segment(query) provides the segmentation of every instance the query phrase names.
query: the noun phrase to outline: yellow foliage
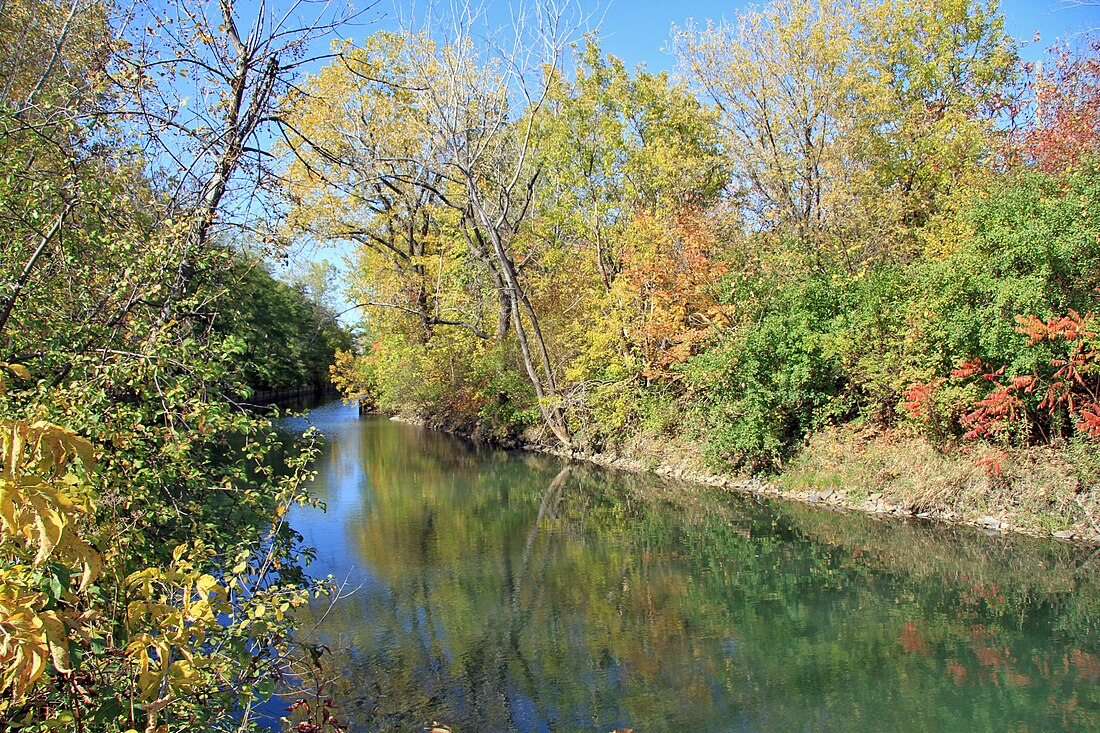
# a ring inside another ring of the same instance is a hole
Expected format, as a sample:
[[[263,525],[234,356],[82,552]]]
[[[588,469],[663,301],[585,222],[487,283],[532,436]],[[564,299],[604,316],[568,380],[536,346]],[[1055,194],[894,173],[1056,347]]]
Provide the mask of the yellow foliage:
[[[162,691],[171,694],[183,693],[192,688],[200,681],[199,670],[203,663],[199,652],[208,634],[219,627],[218,614],[230,612],[229,588],[210,575],[196,571],[186,558],[192,549],[201,553],[201,549],[181,545],[175,549],[170,569],[147,568],[127,576],[124,586],[135,598],[127,606],[126,621],[130,642],[127,649],[138,676],[139,698],[147,701],[157,698]]]
[[[78,592],[83,592],[102,570],[102,557],[80,535],[80,525],[91,509],[83,481],[69,470],[77,462],[88,472],[93,464],[92,444],[72,432],[46,422],[0,421],[0,528],[5,566],[0,572],[0,688],[11,691],[17,701],[42,677],[49,659],[58,673],[67,674],[73,670],[69,654],[70,633],[84,635],[86,626],[95,619],[95,614],[55,610],[50,598],[39,589],[41,569],[48,561],[82,569]],[[71,589],[62,588],[62,596],[71,596]]]

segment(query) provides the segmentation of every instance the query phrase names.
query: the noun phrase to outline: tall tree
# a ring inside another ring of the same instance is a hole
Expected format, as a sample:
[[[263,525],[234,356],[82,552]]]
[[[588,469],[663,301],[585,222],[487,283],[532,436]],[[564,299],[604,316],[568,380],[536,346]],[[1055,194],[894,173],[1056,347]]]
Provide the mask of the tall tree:
[[[1029,98],[1031,118],[1023,130],[1018,145],[1026,160],[1044,172],[1053,174],[1069,172],[1091,156],[1100,155],[1100,37],[1093,36],[1051,49],[1046,62],[1032,67],[1030,94]]]
[[[682,65],[701,90],[719,106],[726,150],[734,166],[734,194],[743,200],[752,225],[763,230],[778,230],[794,238],[798,246],[819,256],[822,235],[842,213],[830,209],[827,192],[847,166],[838,144],[846,123],[855,113],[857,78],[851,66],[857,5],[847,0],[780,0],[769,5],[740,12],[733,23],[690,25],[675,32],[676,45]]]
[[[534,157],[540,143],[534,131],[566,48],[570,30],[563,10],[549,3],[537,6],[533,17],[520,20],[506,46],[476,36],[470,15],[459,15],[449,24],[434,25],[435,37],[427,32],[375,35],[363,49],[347,51],[300,94],[291,143],[301,167],[311,172],[313,182],[351,180],[376,194],[367,204],[375,229],[394,209],[407,228],[400,247],[417,249],[418,228],[414,212],[425,204],[449,211],[453,228],[464,241],[473,260],[482,265],[495,289],[501,313],[496,334],[501,337],[507,323],[520,349],[523,367],[534,390],[545,425],[567,446],[573,441],[562,408],[557,373],[517,253],[517,238],[530,214],[539,173]],[[351,93],[338,99],[327,96],[326,85],[342,85]],[[400,259],[403,255],[376,237],[372,241]],[[461,322],[477,332],[488,335],[477,323]],[[324,130],[311,123],[324,119]]]
[[[1004,108],[1017,59],[995,0],[885,0],[868,4],[846,0],[782,0],[738,14],[734,23],[693,26],[677,31],[676,42],[682,65],[702,91],[718,104],[735,174],[735,193],[742,196],[752,227],[790,237],[820,271],[839,266],[855,273],[867,259],[906,257],[890,246],[937,211],[937,199],[988,151],[996,117]]]

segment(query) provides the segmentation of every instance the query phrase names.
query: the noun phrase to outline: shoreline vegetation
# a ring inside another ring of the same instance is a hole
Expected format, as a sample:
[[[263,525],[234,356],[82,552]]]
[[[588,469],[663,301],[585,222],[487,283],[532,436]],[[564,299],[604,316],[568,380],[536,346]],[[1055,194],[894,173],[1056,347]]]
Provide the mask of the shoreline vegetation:
[[[344,396],[391,414],[415,415],[477,438],[759,490],[822,505],[975,524],[981,528],[1096,543],[1100,537],[1100,39],[1094,34],[1051,48],[1042,66],[1021,61],[997,2],[775,0],[724,20],[672,29],[677,75],[633,69],[603,51],[595,34],[570,44],[543,37],[544,60],[510,58],[505,72],[462,25],[453,37],[377,32],[312,77],[292,103],[291,229],[306,237],[350,244],[349,294],[365,313],[356,348],[339,352],[332,376]]]
[[[1082,491],[1081,481],[1075,474],[1071,452],[1044,447],[1020,449],[1004,455],[1000,475],[992,476],[967,453],[944,454],[918,436],[899,434],[871,434],[851,429],[833,429],[813,438],[780,474],[768,476],[717,472],[705,466],[700,445],[680,439],[635,436],[622,450],[595,452],[568,450],[538,440],[498,441],[475,429],[410,415],[376,413],[398,421],[507,449],[531,451],[633,473],[647,473],[674,480],[800,503],[827,510],[853,511],[890,519],[919,519],[969,527],[993,535],[1009,533],[1100,547],[1100,504],[1095,489]]]
[[[275,263],[287,248],[260,233],[261,223],[242,220],[260,190],[273,191],[279,178],[265,141],[277,135],[279,102],[307,59],[307,49],[350,16],[347,6],[320,8],[312,22],[263,5],[242,19],[243,3],[135,2],[12,0],[0,9],[0,398],[0,729],[28,733],[61,730],[84,733],[266,730],[263,709],[286,683],[308,690],[319,653],[298,630],[295,610],[328,593],[332,584],[305,574],[312,553],[285,520],[291,506],[310,504],[311,465],[321,450],[314,435],[289,435],[277,428],[279,410],[257,410],[251,399],[306,384],[326,383],[335,350],[352,344],[324,299],[324,274],[305,268],[286,276]],[[330,711],[311,697],[296,707],[300,731],[336,731]]]

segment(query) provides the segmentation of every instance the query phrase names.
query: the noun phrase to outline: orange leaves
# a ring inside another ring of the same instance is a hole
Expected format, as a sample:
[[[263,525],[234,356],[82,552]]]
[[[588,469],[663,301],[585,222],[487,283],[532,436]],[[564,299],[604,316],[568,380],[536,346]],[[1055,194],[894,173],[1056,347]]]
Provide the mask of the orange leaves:
[[[927,383],[915,383],[904,392],[903,399],[903,407],[912,419],[927,423],[931,421],[933,417],[932,409],[933,401],[936,393],[944,383],[944,379],[940,378]]]
[[[1091,338],[1096,336],[1095,332],[1089,330],[1089,323],[1092,319],[1091,313],[1083,317],[1073,309],[1069,309],[1068,315],[1060,317],[1054,317],[1044,321],[1032,315],[1026,316],[1017,316],[1016,320],[1018,324],[1016,330],[1028,337],[1028,346],[1044,341],[1055,341],[1060,338],[1069,341],[1085,338]]]
[[[650,378],[676,378],[671,368],[688,360],[716,328],[726,325],[729,319],[714,296],[717,285],[726,272],[725,264],[712,260],[711,253],[716,247],[715,232],[702,213],[693,209],[684,209],[669,223],[647,216],[638,218],[634,223],[639,235],[636,245],[624,249],[623,279],[641,300],[641,320],[634,337],[644,357],[644,374]]]

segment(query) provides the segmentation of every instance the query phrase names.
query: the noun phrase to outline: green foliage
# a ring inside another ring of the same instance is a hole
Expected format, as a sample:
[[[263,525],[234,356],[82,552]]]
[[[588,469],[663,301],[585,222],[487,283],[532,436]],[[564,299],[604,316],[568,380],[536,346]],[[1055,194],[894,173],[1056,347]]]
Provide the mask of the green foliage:
[[[1094,167],[1063,178],[1029,172],[992,178],[964,214],[973,234],[948,256],[928,263],[920,271],[924,300],[939,323],[926,339],[946,363],[961,355],[978,357],[991,363],[1008,364],[1016,373],[1033,368],[1035,356],[1020,353],[1025,338],[1016,331],[1015,316],[1030,314],[1045,319],[1071,308],[1087,312],[1100,282],[1098,233],[1100,229],[1100,174]]]
[[[220,299],[222,304],[214,324],[217,331],[231,341],[237,351],[233,360],[241,381],[253,390],[288,388],[326,384],[329,380],[328,367],[334,363],[336,350],[351,348],[350,334],[337,322],[335,313],[327,306],[311,297],[302,286],[291,285],[273,276],[265,262],[251,260],[243,255],[234,255],[232,265],[220,278],[224,292]]]
[[[1069,312],[1093,310],[1100,281],[1100,228],[1097,171],[1089,166],[1062,178],[1029,171],[988,176],[956,210],[960,226],[940,224],[954,233],[945,253],[905,265],[882,265],[854,279],[837,276],[786,282],[766,269],[741,266],[729,276],[730,301],[743,316],[735,331],[691,361],[684,371],[706,418],[705,437],[715,459],[730,463],[776,463],[805,437],[831,420],[861,416],[879,425],[892,425],[907,413],[898,409],[908,405],[920,429],[939,442],[968,431],[962,420],[986,394],[980,380],[945,379],[951,369],[976,358],[993,370],[1003,366],[1003,383],[1024,375],[1045,375],[1048,382],[1056,370],[1054,346],[1039,343],[1029,347],[1017,319],[1024,314],[1044,320]],[[1056,417],[1038,407],[1045,394],[1030,390],[1019,395],[1032,423],[1019,425],[1015,439],[1026,441],[1060,432]]]
[[[962,433],[960,420],[987,391],[977,383],[956,378],[945,383],[949,371],[965,362],[989,366],[976,375],[1003,369],[998,375],[1004,383],[1030,375],[1049,380],[1058,368],[1052,361],[1060,356],[1055,344],[1030,343],[1018,320],[1025,317],[1046,321],[1073,311],[1085,313],[1095,308],[1100,277],[1100,216],[1100,176],[1095,167],[1085,167],[1067,176],[1053,176],[1031,171],[992,178],[962,213],[972,233],[946,256],[925,262],[916,269],[917,286],[911,331],[918,334],[926,358],[921,376],[913,375],[913,382],[932,386],[931,380],[940,378],[928,395],[937,418],[921,417],[935,439]],[[1062,433],[1060,417],[1038,407],[1045,396],[1039,390],[1020,393],[1021,407],[1030,417],[1019,425],[1014,439],[1026,441]]]
[[[828,280],[813,279],[783,287],[760,313],[740,325],[737,333],[689,362],[684,371],[705,416],[705,435],[712,459],[725,464],[776,465],[802,437],[832,419],[846,416],[852,409],[837,343],[837,333],[843,329],[840,288]]]
[[[307,346],[305,325],[319,326],[324,317],[297,291],[244,262],[209,233],[226,186],[241,158],[239,144],[195,190],[144,161],[142,146],[162,147],[158,134],[183,123],[141,128],[150,120],[120,113],[121,100],[150,105],[159,88],[148,80],[122,93],[142,65],[135,49],[115,37],[108,6],[92,2],[55,7],[21,0],[5,5],[0,21],[6,43],[0,50],[0,237],[4,242],[0,265],[0,628],[0,719],[19,730],[240,730],[253,726],[251,709],[288,670],[296,653],[291,609],[322,588],[307,580],[301,568],[308,556],[284,521],[288,507],[309,501],[304,489],[316,448],[311,435],[302,440],[281,434],[269,417],[246,412],[234,399],[255,381],[278,379],[301,364],[278,363],[280,347],[321,375],[326,349]],[[220,122],[233,115],[225,87],[205,89]],[[249,341],[272,349],[240,358]],[[241,79],[235,90],[253,100],[256,89]],[[236,30],[202,27],[206,38]]]

